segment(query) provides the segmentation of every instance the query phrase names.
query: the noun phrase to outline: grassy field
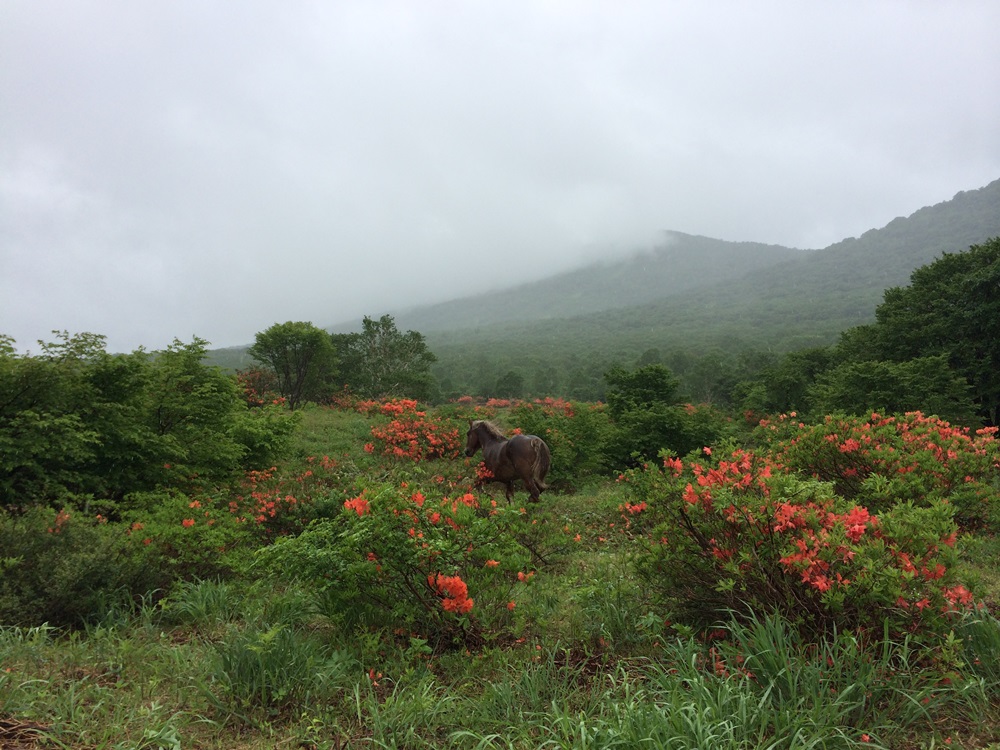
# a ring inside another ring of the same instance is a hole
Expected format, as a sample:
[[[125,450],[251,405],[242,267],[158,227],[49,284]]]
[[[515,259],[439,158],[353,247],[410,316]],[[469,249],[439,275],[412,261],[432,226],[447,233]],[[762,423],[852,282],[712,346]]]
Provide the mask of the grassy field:
[[[1000,624],[984,609],[956,622],[953,637],[936,655],[906,638],[866,638],[844,631],[810,644],[779,617],[723,622],[710,640],[670,626],[633,575],[634,539],[621,525],[619,485],[610,480],[595,480],[566,495],[555,492],[527,511],[548,530],[521,541],[533,549],[536,576],[518,590],[516,606],[476,644],[454,645],[371,621],[347,626],[343,612],[322,591],[265,570],[250,553],[236,574],[224,580],[191,580],[133,603],[110,603],[101,617],[77,631],[42,627],[0,628],[0,748],[611,748],[1000,748]],[[334,458],[338,480],[425,480],[471,466],[464,458],[405,464],[366,452],[371,418],[356,412],[311,408],[304,412],[291,465],[306,466],[308,456]],[[994,536],[960,538],[965,574],[982,600],[1000,601],[1000,543]],[[329,503],[339,504],[343,496],[331,487]]]

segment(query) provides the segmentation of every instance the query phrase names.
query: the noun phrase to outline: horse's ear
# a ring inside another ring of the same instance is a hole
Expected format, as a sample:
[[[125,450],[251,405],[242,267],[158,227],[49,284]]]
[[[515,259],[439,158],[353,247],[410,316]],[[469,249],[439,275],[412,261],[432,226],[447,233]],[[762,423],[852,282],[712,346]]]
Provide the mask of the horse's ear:
[[[469,422],[469,428],[471,429],[474,423],[474,419],[473,421],[470,417]]]

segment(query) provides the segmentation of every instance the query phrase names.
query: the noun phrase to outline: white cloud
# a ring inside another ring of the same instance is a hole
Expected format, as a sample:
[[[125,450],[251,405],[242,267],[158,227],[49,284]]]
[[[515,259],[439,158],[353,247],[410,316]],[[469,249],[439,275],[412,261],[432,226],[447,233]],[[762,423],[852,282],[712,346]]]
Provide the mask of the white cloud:
[[[220,346],[244,343],[269,324],[293,318],[328,324],[547,274],[589,259],[600,250],[647,244],[663,229],[799,246],[824,246],[999,177],[1000,56],[992,38],[1000,13],[996,3],[697,3],[413,3],[398,1],[216,5],[189,0],[151,6],[125,2],[59,3],[20,0],[0,7],[0,201],[0,329],[28,346],[54,328],[104,333],[113,349],[158,348],[196,334]]]

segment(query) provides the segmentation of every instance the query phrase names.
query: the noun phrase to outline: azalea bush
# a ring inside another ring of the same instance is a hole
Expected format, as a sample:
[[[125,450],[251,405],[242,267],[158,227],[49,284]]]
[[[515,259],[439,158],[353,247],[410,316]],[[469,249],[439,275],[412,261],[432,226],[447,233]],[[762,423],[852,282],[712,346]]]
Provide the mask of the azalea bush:
[[[988,427],[973,431],[966,427],[956,427],[936,417],[911,412],[900,416],[889,416],[873,413],[867,418],[848,416],[828,416],[819,424],[807,425],[790,415],[762,420],[757,435],[770,446],[778,462],[792,469],[833,484],[837,494],[864,505],[873,512],[882,513],[902,501],[925,507],[938,502],[946,502],[953,506],[956,520],[963,530],[1000,528],[1000,442],[996,440],[997,427]]]
[[[308,456],[299,463],[246,472],[241,482],[228,497],[226,507],[237,520],[248,524],[260,540],[269,541],[280,536],[298,533],[315,518],[325,516],[332,512],[330,506],[335,504],[338,508],[350,483],[343,477],[337,460],[325,456]]]
[[[408,399],[394,399],[383,402],[359,402],[357,408],[367,414],[388,416],[390,421],[374,424],[370,430],[374,441],[366,445],[366,450],[384,455],[416,461],[421,461],[439,458],[456,458],[464,446],[458,428],[448,420],[430,415],[419,407],[418,402]]]
[[[174,491],[162,491],[132,496],[133,509],[119,526],[134,544],[143,546],[153,560],[159,576],[158,588],[169,589],[177,582],[211,579],[225,579],[233,576],[241,566],[243,560],[256,543],[257,535],[252,527],[231,511],[226,495],[188,495]]]
[[[780,613],[809,631],[857,627],[880,628],[887,619],[894,631],[941,632],[949,627],[951,615],[972,605],[971,593],[956,579],[954,543],[957,531],[950,506],[939,500],[920,507],[905,502],[880,515],[835,493],[832,484],[802,477],[786,471],[769,458],[737,448],[718,461],[706,455],[683,460],[671,456],[624,474],[622,480],[632,495],[633,523],[642,523],[648,543],[637,561],[638,572],[679,622],[707,627],[731,610],[742,615]]]
[[[248,471],[236,487],[222,491],[187,494],[172,490],[136,494],[128,498],[130,510],[124,518],[129,535],[139,539],[159,557],[159,564],[168,577],[166,582],[227,578],[236,572],[253,549],[282,536],[298,534],[315,518],[325,514],[330,503],[344,500],[337,462],[327,456],[310,457],[299,464],[287,464],[282,467]]]
[[[447,494],[439,487],[426,491],[407,484],[371,483],[345,502],[340,517],[317,522],[297,537],[281,539],[259,554],[263,565],[273,572],[308,582],[318,590],[326,612],[350,625],[363,624],[419,633],[435,642],[471,644],[510,623],[514,590],[528,563],[528,553],[514,541],[514,529],[521,521],[522,511],[484,500],[465,490]]]

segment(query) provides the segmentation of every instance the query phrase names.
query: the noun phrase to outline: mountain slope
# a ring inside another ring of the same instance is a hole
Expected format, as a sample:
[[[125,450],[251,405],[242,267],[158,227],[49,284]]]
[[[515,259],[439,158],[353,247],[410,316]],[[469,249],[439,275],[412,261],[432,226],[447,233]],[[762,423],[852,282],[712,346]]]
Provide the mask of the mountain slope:
[[[741,351],[752,347],[785,350],[832,343],[841,331],[873,319],[875,309],[887,287],[907,284],[911,271],[947,252],[959,252],[1000,233],[1000,179],[981,189],[959,193],[952,200],[918,210],[908,218],[897,218],[884,227],[816,251],[799,252],[796,256],[713,284],[681,290],[644,304],[544,321],[511,321],[469,329],[458,328],[428,333],[428,341],[441,360],[439,371],[467,366],[478,358],[488,357],[506,367],[531,359],[549,360],[552,354],[573,345],[600,357],[626,358],[649,348]]]
[[[447,302],[395,314],[398,326],[425,332],[457,332],[463,329],[504,328],[511,323],[573,318],[607,311],[610,318],[616,318],[615,309],[634,308],[639,317],[697,318],[725,298],[724,308],[759,318],[783,309],[807,319],[834,317],[849,326],[870,318],[886,287],[906,284],[912,271],[946,252],[959,252],[1000,232],[1000,179],[983,188],[959,193],[949,201],[920,209],[907,218],[898,217],[884,227],[813,252],[770,245],[731,242],[673,232],[666,233],[664,245],[615,263],[598,264],[517,287]]]
[[[666,232],[661,245],[619,260],[595,263],[582,268],[511,288],[480,294],[394,314],[399,327],[425,332],[472,328],[519,321],[532,321],[571,317],[647,303],[721,281],[740,278],[750,272],[799,258],[808,252],[775,245],[745,242],[730,242],[676,232]]]
[[[647,349],[706,351],[713,348],[734,352],[752,348],[787,350],[832,343],[843,329],[870,321],[886,287],[906,284],[912,271],[947,252],[959,252],[1000,233],[1000,179],[982,188],[959,193],[953,198],[821,250],[807,251],[754,243],[734,243],[669,231],[662,246],[616,262],[601,263],[512,288],[405,311],[392,311],[399,329],[421,331],[440,360],[437,373],[514,368],[527,364],[560,366],[556,354],[574,350],[587,359],[624,361]],[[233,368],[249,365],[244,346],[211,352],[212,361]],[[358,325],[347,323],[336,330],[357,330]]]

